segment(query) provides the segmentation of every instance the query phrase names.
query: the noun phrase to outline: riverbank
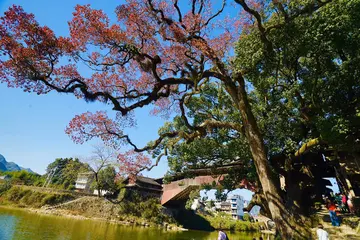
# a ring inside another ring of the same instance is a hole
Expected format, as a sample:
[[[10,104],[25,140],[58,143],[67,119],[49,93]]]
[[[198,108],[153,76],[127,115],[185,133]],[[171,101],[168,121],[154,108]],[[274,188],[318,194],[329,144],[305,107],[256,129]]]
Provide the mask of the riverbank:
[[[118,224],[114,224],[103,221],[95,221],[92,219],[77,219],[58,216],[39,214],[31,212],[25,209],[5,208],[0,207],[0,239],[10,239],[23,240],[34,239],[38,240],[61,239],[84,240],[82,239],[94,240],[99,239],[116,240],[120,238],[123,240],[177,240],[191,239],[204,240],[210,240],[217,239],[217,232],[193,231],[194,230],[184,231],[169,231],[162,228],[158,228],[134,226],[125,226]],[[229,238],[233,240],[251,240],[254,238],[258,239],[261,235],[258,233],[236,233],[228,232]],[[268,238],[263,235],[264,239]]]
[[[129,225],[166,228],[168,230],[182,231],[187,230],[178,225],[175,220],[169,215],[164,212],[162,207],[156,199],[133,199],[129,200],[123,199],[119,201],[114,198],[114,202],[93,196],[85,196],[58,191],[39,188],[26,186],[13,186],[0,194],[0,204],[9,207],[21,208],[34,213],[47,215],[51,215],[81,219],[88,219],[109,222],[124,225]]]
[[[69,191],[60,191],[56,189],[51,189],[29,186],[23,186],[15,185],[0,194],[0,204],[10,207],[21,208],[33,213],[44,215],[51,215],[83,220],[94,220],[129,226],[155,227],[175,231],[185,231],[188,229],[211,231],[222,228],[230,231],[241,232],[259,232],[263,229],[261,223],[253,223],[233,220],[230,216],[222,216],[197,214],[192,211],[183,211],[180,209],[173,210],[162,207],[157,199],[151,198],[144,199],[136,194],[131,194],[125,198],[125,193],[119,195],[117,199],[109,200],[95,196],[88,196]],[[173,212],[188,212],[184,214],[176,214]]]
[[[92,221],[103,222],[117,225],[126,226],[148,227],[165,228],[166,230],[177,231],[188,231],[188,229],[182,228],[178,226],[170,224],[165,224],[162,226],[156,225],[149,223],[145,220],[142,222],[140,218],[135,221],[131,220],[126,221],[126,220],[122,221],[113,219],[97,217],[89,217],[81,215],[74,214],[74,212],[62,209],[34,208],[21,208],[16,206],[8,205],[0,205],[0,209],[4,209],[22,211],[35,214],[46,216],[54,216],[78,220],[87,220]]]

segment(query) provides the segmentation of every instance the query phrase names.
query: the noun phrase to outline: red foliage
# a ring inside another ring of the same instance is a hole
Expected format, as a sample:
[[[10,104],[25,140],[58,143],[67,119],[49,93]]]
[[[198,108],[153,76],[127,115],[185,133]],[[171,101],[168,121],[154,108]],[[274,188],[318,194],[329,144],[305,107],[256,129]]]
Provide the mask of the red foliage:
[[[241,15],[242,11],[234,12],[232,17],[222,15],[224,6],[218,1],[191,1],[193,7],[186,7],[174,0],[163,1],[157,0],[128,0],[126,4],[121,5],[116,9],[117,23],[112,25],[104,11],[92,9],[89,4],[84,6],[77,5],[72,19],[69,23],[70,37],[58,37],[47,26],[42,26],[35,20],[34,15],[26,13],[20,6],[12,6],[0,19],[0,81],[11,87],[22,87],[24,91],[45,94],[53,90],[60,92],[69,93],[89,101],[99,101],[113,105],[115,110],[125,116],[137,108],[152,104],[156,106],[153,113],[162,113],[166,110],[177,108],[178,104],[174,104],[184,93],[198,83],[194,79],[204,79],[215,75],[212,69],[223,66],[228,54],[244,25],[248,24]],[[119,115],[114,121],[103,112],[78,114],[70,123],[66,130],[75,142],[82,143],[95,137],[99,137],[110,145],[117,146],[128,140],[123,135],[121,124],[127,124],[133,120],[120,120]],[[120,154],[119,161],[123,163],[123,170],[133,173],[141,165],[147,165],[149,161],[143,154],[128,153],[128,157]],[[90,73],[85,76],[81,75],[78,70],[79,63],[87,65]],[[253,1],[249,6],[259,9],[261,0]]]
[[[151,165],[151,161],[149,157],[142,153],[138,153],[132,150],[131,150],[124,153],[120,153],[118,156],[119,166],[119,171],[120,175],[129,175],[131,179],[132,178],[139,173],[140,170],[142,170]]]
[[[122,135],[122,131],[120,127],[118,122],[115,122],[111,119],[109,119],[105,112],[101,111],[101,112],[92,113],[88,112],[75,116],[71,121],[65,131],[71,136],[74,142],[79,143],[90,140],[95,137],[99,137],[105,142],[109,144],[114,140],[114,135],[111,133],[115,133],[121,135]]]

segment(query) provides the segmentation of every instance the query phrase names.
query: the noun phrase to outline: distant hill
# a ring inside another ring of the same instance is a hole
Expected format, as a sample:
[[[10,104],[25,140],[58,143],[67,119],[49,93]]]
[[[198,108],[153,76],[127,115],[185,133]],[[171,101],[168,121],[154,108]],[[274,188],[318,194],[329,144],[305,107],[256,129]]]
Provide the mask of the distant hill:
[[[16,171],[25,170],[29,172],[34,173],[30,168],[24,168],[20,166],[13,162],[7,162],[4,156],[0,154],[0,171]]]

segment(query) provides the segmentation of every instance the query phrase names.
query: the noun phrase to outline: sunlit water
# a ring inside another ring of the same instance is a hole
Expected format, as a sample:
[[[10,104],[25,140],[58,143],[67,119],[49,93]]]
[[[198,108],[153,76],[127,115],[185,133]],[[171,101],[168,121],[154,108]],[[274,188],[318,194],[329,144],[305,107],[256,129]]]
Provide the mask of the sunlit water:
[[[82,220],[53,216],[48,216],[31,213],[18,209],[0,208],[0,240],[71,240],[118,240],[139,240],[141,239],[156,240],[162,239],[167,240],[208,240],[217,239],[217,232],[212,232],[190,231],[180,232],[166,231],[158,229],[122,226],[99,221],[86,220]],[[238,233],[236,234],[228,233],[230,240],[252,240],[255,236],[256,240],[261,235],[243,234]]]

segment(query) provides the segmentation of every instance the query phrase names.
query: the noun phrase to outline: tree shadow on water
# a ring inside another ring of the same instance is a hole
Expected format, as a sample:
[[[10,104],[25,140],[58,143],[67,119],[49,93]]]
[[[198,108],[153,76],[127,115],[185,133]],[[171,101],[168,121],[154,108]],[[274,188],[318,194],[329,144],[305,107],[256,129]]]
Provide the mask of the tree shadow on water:
[[[184,227],[184,228],[194,230],[213,231],[215,230],[206,219],[195,213],[194,211],[190,210],[183,209],[179,209],[174,212],[174,217],[178,223]]]

